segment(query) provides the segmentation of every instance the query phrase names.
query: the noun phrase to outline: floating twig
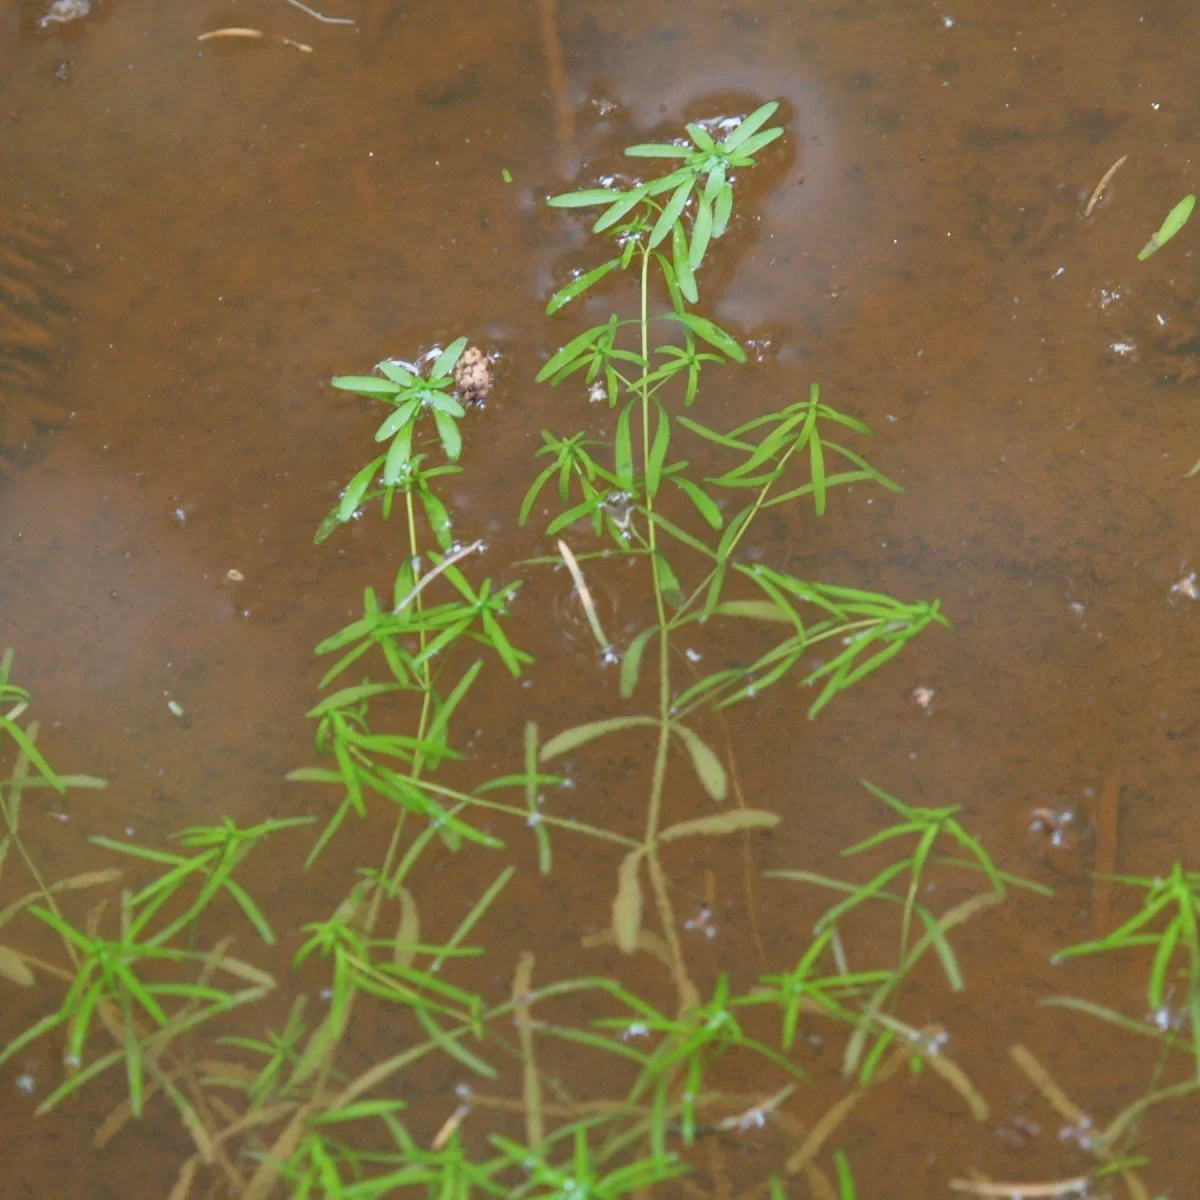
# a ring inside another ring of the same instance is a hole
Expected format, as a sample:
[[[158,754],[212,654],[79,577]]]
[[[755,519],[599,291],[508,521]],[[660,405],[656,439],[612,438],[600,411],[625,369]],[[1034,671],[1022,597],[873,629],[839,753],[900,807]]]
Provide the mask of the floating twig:
[[[352,18],[344,17],[333,17],[327,16],[311,8],[297,0],[286,0],[286,2],[299,9],[320,22],[330,24],[355,25],[356,21]]]
[[[268,34],[259,29],[248,27],[226,27],[210,31],[198,36],[197,41],[201,42],[218,39],[231,38],[261,40],[270,38],[305,53],[313,53],[313,48],[306,44],[295,41],[282,35]]]
[[[1038,1183],[992,1182],[980,1182],[957,1179],[951,1181],[949,1185],[952,1190],[971,1193],[978,1196],[1012,1198],[1016,1200],[1040,1197],[1060,1197],[1075,1194],[1082,1194],[1092,1182],[1092,1177],[1087,1175],[1062,1180]]]
[[[421,577],[407,594],[393,607],[393,615],[399,614],[430,582],[448,568],[467,556],[484,550],[485,546],[484,542],[480,539],[464,547],[459,548],[442,560],[432,569]]]
[[[1094,190],[1083,213],[1084,218],[1089,217],[1097,204],[1102,197],[1114,175],[1126,161],[1128,156],[1123,154],[1106,172]]]
[[[576,558],[565,541],[559,539],[557,544],[565,564],[573,579],[590,627],[602,651],[608,651],[611,646],[601,627],[596,608]]]

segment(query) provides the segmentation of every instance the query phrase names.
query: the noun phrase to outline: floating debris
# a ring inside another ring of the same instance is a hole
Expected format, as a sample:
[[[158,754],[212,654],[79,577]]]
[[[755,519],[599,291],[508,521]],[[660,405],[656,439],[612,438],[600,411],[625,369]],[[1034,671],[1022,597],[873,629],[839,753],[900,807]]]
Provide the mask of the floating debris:
[[[494,370],[492,362],[482,350],[476,347],[467,347],[453,370],[456,390],[464,402],[482,402],[490,392],[494,384]]]
[[[1195,601],[1200,595],[1200,590],[1197,586],[1197,573],[1192,571],[1173,585],[1170,590],[1171,595],[1179,594]]]
[[[259,40],[271,39],[292,47],[304,53],[313,53],[313,48],[309,45],[295,41],[282,35],[268,34],[258,28],[244,27],[226,27],[200,34],[196,40],[200,42],[224,38]]]
[[[1128,155],[1123,155],[1107,170],[1094,190],[1083,212],[1083,217],[1088,218],[1104,194],[1113,176],[1127,160]]]

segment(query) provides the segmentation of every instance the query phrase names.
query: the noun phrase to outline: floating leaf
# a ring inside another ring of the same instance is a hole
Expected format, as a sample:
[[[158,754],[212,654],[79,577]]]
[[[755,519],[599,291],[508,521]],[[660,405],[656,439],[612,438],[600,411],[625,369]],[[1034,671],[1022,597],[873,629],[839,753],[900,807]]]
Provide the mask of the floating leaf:
[[[1196,195],[1189,192],[1170,212],[1159,229],[1150,239],[1137,255],[1138,261],[1143,261],[1155,252],[1181,230],[1191,215],[1196,203]]]
[[[720,802],[726,799],[728,787],[726,772],[718,756],[699,735],[686,726],[676,723],[671,727],[684,743],[693,766],[705,790],[712,799]]]
[[[639,877],[640,865],[644,851],[639,848],[628,853],[621,862],[618,874],[618,889],[613,903],[612,918],[613,935],[617,946],[623,953],[630,954],[636,950],[641,929],[642,905],[642,894]]]

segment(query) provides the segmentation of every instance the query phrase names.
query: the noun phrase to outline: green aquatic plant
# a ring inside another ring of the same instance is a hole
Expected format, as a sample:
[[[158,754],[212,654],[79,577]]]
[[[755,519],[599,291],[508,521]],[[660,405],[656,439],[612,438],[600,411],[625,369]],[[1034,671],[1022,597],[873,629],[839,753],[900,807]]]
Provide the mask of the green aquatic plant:
[[[427,374],[422,374],[419,365],[386,360],[377,364],[378,376],[340,376],[333,379],[333,387],[378,401],[392,409],[376,431],[375,442],[389,442],[387,451],[359,469],[346,486],[337,505],[319,526],[314,539],[320,545],[338,525],[350,521],[366,502],[382,496],[384,517],[389,517],[396,492],[407,496],[411,524],[413,495],[419,499],[439,544],[446,549],[450,543],[449,520],[444,506],[431,487],[432,479],[461,470],[454,464],[461,454],[462,441],[459,423],[467,411],[454,393],[454,373],[468,341],[462,336],[445,348],[429,365]],[[427,455],[414,452],[414,442],[423,419],[431,420],[448,463],[427,469],[422,466]]]
[[[721,431],[702,420],[710,369],[747,361],[739,339],[696,310],[708,260],[734,223],[741,175],[781,136],[771,103],[740,119],[689,124],[686,141],[634,145],[632,161],[669,160],[667,173],[623,187],[585,188],[549,201],[569,215],[599,210],[590,228],[615,244],[609,260],[566,281],[547,302],[551,316],[629,273],[637,305],[565,340],[538,378],[576,392],[585,412],[612,413],[612,434],[543,432],[537,473],[518,506],[522,525],[538,520],[557,549],[524,565],[566,567],[586,608],[601,667],[616,666],[616,687],[592,692],[611,707],[593,719],[548,730],[526,719],[511,759],[486,779],[461,728],[477,720],[484,671],[507,684],[535,667],[510,623],[521,581],[476,569],[482,543],[457,544],[441,485],[461,468],[463,406],[452,390],[464,337],[410,364],[387,360],[370,376],[339,376],[334,385],[387,406],[374,438],[387,448],[358,471],[316,534],[320,542],[378,498],[386,517],[402,496],[404,544],[389,594],[365,589],[361,614],[316,646],[327,666],[310,710],[315,761],[288,776],[331,797],[320,820],[283,816],[243,828],[228,820],[183,830],[169,850],[93,838],[131,870],[156,872],[107,908],[64,913],[58,898],[121,881],[114,867],[46,885],[18,830],[20,799],[29,788],[95,785],[51,770],[22,716],[29,699],[0,662],[0,737],[17,764],[0,791],[6,828],[0,854],[17,847],[34,889],[0,911],[0,925],[59,938],[63,966],[17,944],[0,946],[0,976],[27,987],[39,973],[63,987],[59,1006],[6,1043],[0,1061],[60,1029],[77,1056],[41,1111],[122,1063],[129,1093],[100,1140],[162,1096],[181,1114],[195,1149],[181,1164],[174,1197],[198,1194],[201,1179],[249,1200],[272,1195],[368,1200],[383,1196],[622,1197],[666,1187],[686,1173],[692,1195],[729,1195],[712,1162],[741,1130],[768,1131],[750,1195],[857,1196],[848,1155],[833,1142],[847,1114],[901,1071],[950,1086],[978,1119],[989,1109],[936,1028],[903,1021],[905,984],[932,955],[953,991],[965,987],[956,931],[1018,887],[1043,890],[996,867],[955,806],[918,807],[867,784],[896,822],[844,851],[849,859],[912,842],[861,884],[791,869],[767,875],[830,888],[838,897],[810,932],[787,922],[755,982],[740,990],[720,966],[697,983],[681,937],[667,852],[778,827],[772,796],[744,802],[731,759],[709,739],[723,712],[789,680],[804,690],[810,719],[945,619],[937,604],[800,578],[757,557],[760,516],[788,504],[823,519],[841,487],[898,488],[856,448],[870,430],[811,385],[805,397]],[[498,926],[511,926],[520,856],[550,875],[563,837],[615,874],[609,923],[587,942],[642,957],[636,969],[562,977],[556,946],[532,947],[508,964],[486,948]],[[228,936],[246,935],[256,954],[282,930],[248,873],[259,859],[315,826],[304,867],[363,822],[379,852],[344,879],[322,858],[336,893],[311,919],[291,917],[287,983],[228,953]],[[624,811],[559,808],[575,760],[636,736],[651,740],[641,805],[631,763]],[[612,643],[588,595],[580,564],[596,569],[616,557],[639,566],[650,618]],[[814,1113],[805,1086],[809,1035],[839,1041],[847,1082],[834,1107]],[[745,658],[705,672],[687,648],[732,621],[761,639]],[[435,939],[430,915],[450,911],[437,873],[450,855],[466,857],[475,889]],[[853,927],[867,908],[896,915],[896,935],[884,962],[862,960]],[[940,911],[925,893],[933,872],[978,886]],[[353,1033],[376,1025],[390,1030],[388,1053],[365,1063]],[[274,1026],[251,1007],[285,985],[293,997]],[[668,811],[685,795],[698,796],[699,811]],[[680,767],[688,786],[667,790]]]
[[[1187,870],[1177,862],[1165,877],[1157,878],[1123,875],[1103,875],[1099,878],[1144,891],[1143,901],[1137,913],[1101,938],[1068,946],[1056,953],[1057,961],[1141,948],[1153,950],[1146,985],[1146,1002],[1153,1026],[1162,1034],[1174,1025],[1168,1010],[1175,987],[1182,984],[1185,999],[1180,1008],[1191,1031],[1190,1042],[1196,1077],[1200,1079],[1200,900],[1200,872]]]
[[[1190,193],[1174,206],[1159,228],[1137,255],[1138,261],[1144,261],[1180,232],[1191,216],[1196,203],[1196,196]]]
[[[233,1193],[260,1196],[281,1182],[296,1195],[382,1196],[410,1186],[449,1195],[625,1195],[693,1169],[683,1156],[706,1130],[763,1121],[803,1077],[791,1025],[778,1050],[742,1025],[738,1012],[754,1017],[763,994],[736,995],[722,976],[705,1003],[693,984],[678,941],[661,848],[681,841],[740,835],[778,823],[777,813],[744,805],[669,822],[662,814],[669,746],[677,746],[713,802],[730,797],[729,771],[694,722],[783,679],[806,653],[836,647],[803,681],[818,688],[811,715],[942,619],[936,606],[804,581],[739,557],[759,513],[808,496],[821,516],[832,488],[861,482],[896,487],[827,429],[865,435],[865,425],[825,404],[814,385],[808,399],[721,433],[670,408],[672,390],[685,409],[696,403],[703,370],[747,357],[733,336],[691,309],[708,253],[730,227],[737,174],[783,132],[766,126],[776,107],[767,104],[716,138],[702,123],[687,127],[691,146],[632,146],[632,158],[671,157],[680,165],[619,195],[605,189],[599,227],[618,240],[617,259],[561,288],[547,306],[553,313],[619,267],[637,273],[641,316],[609,320],[571,340],[544,365],[539,378],[560,384],[578,373],[619,412],[613,440],[544,434],[543,455],[551,457],[520,505],[526,521],[552,478],[565,509],[549,523],[556,535],[584,521],[611,546],[643,559],[658,619],[623,648],[608,647],[593,612],[596,639],[621,660],[620,697],[631,702],[655,663],[655,704],[545,736],[527,721],[519,768],[464,788],[452,776],[464,757],[453,733],[489,656],[518,678],[532,663],[504,628],[520,582],[475,581],[472,561],[483,547],[455,545],[439,481],[460,469],[462,405],[451,390],[465,338],[414,365],[383,361],[376,376],[340,376],[333,384],[389,408],[374,437],[388,447],[357,472],[316,534],[319,542],[377,497],[386,516],[403,496],[407,545],[386,605],[367,588],[361,617],[320,643],[318,653],[333,658],[310,714],[319,764],[292,772],[291,780],[334,788],[340,794],[310,849],[310,864],[354,815],[365,819],[379,803],[393,827],[380,861],[363,869],[328,916],[305,923],[291,970],[323,981],[325,1001],[313,1020],[297,1000],[279,1030],[222,1031],[201,1071],[176,1060],[183,1032],[195,1039],[212,1019],[262,998],[276,982],[204,934],[217,905],[229,901],[265,943],[276,938],[270,919],[237,876],[262,842],[295,835],[308,818],[281,818],[243,829],[229,821],[181,832],[182,854],[98,837],[96,845],[159,874],[123,898],[115,938],[31,902],[28,914],[58,933],[71,961],[63,1005],[8,1044],[7,1057],[61,1024],[81,1060],[42,1108],[118,1062],[125,1062],[133,1116],[160,1093],[182,1112],[197,1148],[181,1169],[179,1195],[203,1165],[215,1165]],[[586,977],[533,986],[533,955],[522,957],[509,1001],[491,1003],[468,981],[482,948],[465,940],[492,915],[514,873],[504,866],[443,944],[423,941],[413,871],[432,849],[495,855],[509,839],[482,827],[480,817],[511,819],[533,839],[541,872],[552,871],[557,837],[586,838],[621,854],[611,936],[628,953],[659,942],[678,999],[674,1016],[609,978]],[[498,1129],[488,1134],[489,1153],[466,1152],[455,1116],[429,1147],[407,1130],[404,1105],[377,1091],[437,1058],[487,1084],[514,1062],[522,1075],[521,1141]],[[638,726],[657,738],[642,835],[557,815],[541,799],[564,780],[546,765]],[[783,634],[753,662],[676,688],[669,673],[671,640],[716,618],[739,618]],[[537,1064],[547,1048],[604,1057],[629,1073],[625,1092],[599,1113],[586,1113],[558,1083],[552,1100]],[[876,976],[833,971],[818,979],[782,981],[768,998],[785,1006],[821,993],[833,1023],[854,1027],[853,1005]],[[368,1005],[409,1031],[406,1048],[383,1061],[348,1071],[343,1042]],[[759,1096],[727,1095],[707,1082],[734,1055],[778,1076]],[[677,452],[684,436],[734,460],[715,474],[698,475]],[[550,1014],[583,995],[609,1004],[609,1014],[578,1021]],[[24,764],[55,780],[28,737],[5,724]],[[211,1155],[243,1128],[250,1162]],[[212,1088],[241,1097],[232,1123],[208,1102]],[[642,877],[648,878],[661,933],[643,921]],[[366,1152],[351,1133],[371,1125],[388,1148]],[[115,1048],[89,1050],[96,1013]],[[669,306],[650,316],[652,267]],[[815,1170],[816,1145],[779,1177]],[[557,198],[556,207],[584,208],[596,191]],[[844,1157],[834,1163],[843,1197],[852,1185]],[[216,986],[221,972],[250,985],[234,991]],[[689,513],[711,532],[708,542],[686,528]],[[727,516],[717,494],[746,499]],[[559,560],[579,566],[563,541]],[[651,348],[652,327],[667,339]]]

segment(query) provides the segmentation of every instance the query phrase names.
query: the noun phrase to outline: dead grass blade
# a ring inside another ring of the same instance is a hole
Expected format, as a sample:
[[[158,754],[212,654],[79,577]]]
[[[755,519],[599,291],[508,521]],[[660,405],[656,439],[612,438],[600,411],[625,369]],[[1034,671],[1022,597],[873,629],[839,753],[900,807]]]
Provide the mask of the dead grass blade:
[[[1010,1048],[1010,1056],[1018,1067],[1028,1078],[1042,1096],[1056,1112],[1072,1125],[1077,1126],[1089,1121],[1088,1114],[1074,1104],[1066,1094],[1056,1083],[1034,1054],[1024,1046],[1018,1044]]]
[[[650,954],[669,970],[671,966],[670,950],[663,940],[651,930],[641,929],[638,938],[637,949]],[[611,927],[582,937],[579,943],[583,949],[599,948],[617,945]]]
[[[201,1161],[198,1155],[192,1155],[181,1164],[176,1180],[166,1200],[186,1200],[189,1194],[198,1169],[201,1165]]]
[[[945,1032],[941,1026],[927,1026],[918,1031],[887,1014],[881,1013],[875,1016],[876,1022],[897,1033],[908,1043],[910,1051],[919,1055],[926,1066],[949,1084],[969,1106],[974,1117],[980,1121],[988,1120],[990,1108],[970,1079],[966,1072],[939,1050],[939,1039]]]
[[[1089,1176],[1080,1176],[1062,1180],[1034,1183],[1005,1182],[1001,1183],[955,1179],[949,1183],[951,1190],[970,1193],[978,1196],[1011,1198],[1015,1200],[1024,1200],[1039,1197],[1059,1197],[1077,1194],[1082,1195],[1094,1180]]]
[[[1091,195],[1083,213],[1083,218],[1088,218],[1102,197],[1114,175],[1127,160],[1128,155],[1122,155],[1105,173]]]
[[[606,651],[612,646],[601,627],[595,604],[576,559],[569,547],[563,540],[559,539],[556,545],[571,576],[583,607],[590,628],[601,650]]]
[[[804,1172],[813,1200],[838,1200],[834,1187],[821,1169],[814,1164],[805,1165]]]
[[[121,871],[117,867],[103,870],[88,872],[57,881],[46,889],[46,893],[52,894],[83,889],[113,882],[121,878]],[[45,894],[40,889],[26,894],[10,904],[0,911],[0,928],[30,904],[45,899]]]
[[[857,1088],[843,1097],[828,1110],[812,1128],[801,1147],[788,1158],[784,1167],[787,1174],[794,1175],[804,1171],[820,1152],[829,1138],[871,1089]],[[896,1049],[876,1070],[871,1087],[876,1087],[890,1078],[906,1063],[912,1050],[905,1045]]]
[[[35,978],[21,954],[5,946],[0,945],[0,976],[19,986],[28,988],[34,986]]]

